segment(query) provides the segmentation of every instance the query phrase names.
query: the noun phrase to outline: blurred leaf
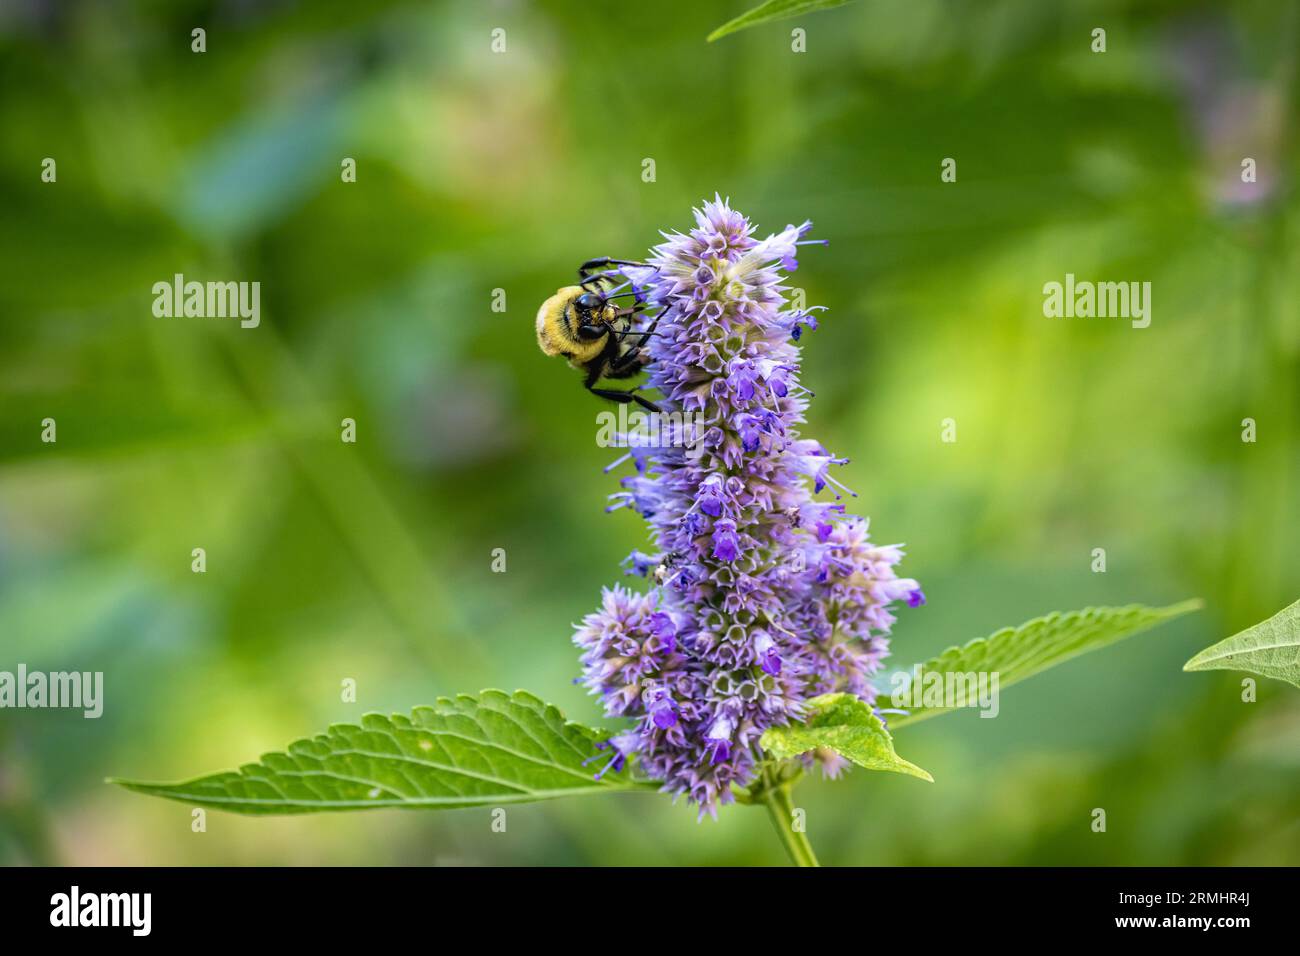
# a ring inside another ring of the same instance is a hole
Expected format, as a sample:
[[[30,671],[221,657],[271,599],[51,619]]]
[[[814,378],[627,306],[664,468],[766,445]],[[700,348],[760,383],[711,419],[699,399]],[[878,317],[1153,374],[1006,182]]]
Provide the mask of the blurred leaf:
[[[220,132],[214,140],[197,147],[182,188],[175,196],[175,212],[195,232],[219,239],[243,237],[278,219],[337,171],[338,161],[335,155],[343,124],[340,105],[331,97],[321,97],[245,117]]]
[[[1300,600],[1267,619],[1215,644],[1197,654],[1183,666],[1185,671],[1228,670],[1241,670],[1286,681],[1300,688]]]
[[[767,22],[792,17],[800,14],[838,7],[851,1],[849,0],[766,0],[768,1],[717,28],[706,38],[709,43],[731,33]]]
[[[831,693],[814,698],[808,702],[813,713],[806,722],[770,728],[761,737],[761,747],[775,758],[784,759],[822,747],[830,749],[867,769],[897,772],[934,782],[929,773],[897,755],[890,734],[868,705],[855,695],[846,693]]]
[[[1200,608],[1202,601],[1193,599],[1163,608],[1153,608],[1142,605],[1088,608],[1070,612],[1054,612],[1014,628],[1008,627],[986,638],[975,639],[963,646],[950,648],[919,666],[924,673],[999,673],[999,690],[1081,654],[1110,644]],[[922,705],[911,709],[910,713],[890,718],[891,726],[895,728],[954,709],[947,707],[926,707]]]
[[[176,784],[152,784],[115,779],[109,780],[136,792],[248,814],[284,814],[385,807],[444,809],[526,802],[589,793],[657,789],[658,784],[634,780],[627,772],[596,777],[586,763],[609,758],[597,746],[603,734],[565,720],[558,710],[527,693],[486,690],[476,697],[469,695],[440,699],[437,707],[417,707],[410,717],[367,714],[360,725],[333,725],[326,734],[292,743],[286,753],[272,753],[236,772],[219,773]]]

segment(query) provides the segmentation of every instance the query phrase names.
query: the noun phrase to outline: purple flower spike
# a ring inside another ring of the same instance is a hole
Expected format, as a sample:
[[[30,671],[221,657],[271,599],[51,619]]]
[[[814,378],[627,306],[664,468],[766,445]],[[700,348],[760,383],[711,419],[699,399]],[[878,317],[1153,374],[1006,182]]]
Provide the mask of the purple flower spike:
[[[610,740],[614,754],[604,774],[635,754],[642,771],[711,815],[732,799],[732,787],[753,781],[759,740],[766,728],[804,719],[809,697],[844,690],[874,704],[872,680],[887,653],[895,601],[915,607],[926,602],[918,582],[895,574],[903,550],[870,542],[865,522],[828,497],[849,492],[830,472],[847,463],[799,434],[812,393],[800,384],[800,333],[818,327],[811,310],[789,309],[780,266],[790,265],[811,224],[793,226],[760,242],[748,220],[717,197],[696,210],[694,229],[667,235],[643,266],[623,266],[623,275],[661,309],[657,334],[649,344],[650,380],[663,410],[698,414],[707,424],[699,446],[645,449],[616,496],[618,507],[631,507],[648,521],[654,555],[635,554],[627,563],[650,583],[646,595],[618,586],[605,590],[602,605],[577,628],[585,687],[601,698],[607,716],[634,720],[634,728]],[[844,764],[830,752],[806,757],[834,777]]]
[[[635,751],[636,743],[635,734],[621,734],[605,742],[596,744],[598,750],[611,749],[614,753],[602,769],[593,775],[593,779],[599,780],[608,772],[620,772],[626,764],[627,757]]]
[[[719,517],[722,512],[723,503],[721,495],[722,483],[722,476],[715,475],[702,482],[697,499],[701,511],[713,517]]]
[[[714,547],[713,548],[712,557],[720,561],[729,563],[735,561],[738,554],[739,543],[737,538],[735,522],[729,519],[721,519],[715,523],[712,539]]]
[[[706,738],[706,750],[709,751],[711,765],[717,765],[728,760],[730,756],[731,744],[731,735],[733,731],[732,723],[726,716],[715,719]]]
[[[662,688],[655,688],[648,693],[647,710],[655,726],[662,731],[674,726],[677,722],[677,708],[668,691]]]
[[[650,628],[652,635],[659,640],[662,653],[669,655],[675,653],[677,645],[676,632],[676,627],[670,615],[662,612],[656,612],[650,616]]]
[[[773,676],[781,675],[782,664],[778,647],[769,634],[760,631],[754,642],[755,650],[761,669],[766,673]]]

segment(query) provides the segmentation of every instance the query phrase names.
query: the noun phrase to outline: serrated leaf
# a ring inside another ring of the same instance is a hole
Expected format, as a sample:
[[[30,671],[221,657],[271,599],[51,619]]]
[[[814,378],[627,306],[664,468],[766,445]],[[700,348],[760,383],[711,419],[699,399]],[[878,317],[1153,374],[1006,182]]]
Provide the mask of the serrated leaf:
[[[155,784],[116,779],[109,781],[140,793],[247,814],[285,814],[387,807],[444,809],[529,802],[563,796],[657,788],[658,784],[632,779],[627,770],[595,780],[594,771],[607,762],[610,753],[595,746],[605,735],[565,720],[558,710],[528,693],[487,690],[478,695],[439,700],[436,707],[416,707],[411,716],[367,714],[359,725],[335,725],[325,734],[291,743],[286,753],[267,753],[258,763],[176,784]]]
[[[1008,627],[986,638],[975,639],[963,646],[954,646],[919,666],[924,673],[998,673],[998,692],[1008,686],[1079,655],[1108,645],[1200,608],[1200,600],[1190,600],[1163,608],[1154,608],[1142,605],[1088,608],[1070,612],[1054,612],[1016,627]],[[905,705],[910,713],[889,716],[889,726],[894,729],[956,708]]]
[[[767,22],[840,6],[851,0],[769,0],[715,29],[707,38],[707,42],[712,42],[731,33]]]
[[[1286,681],[1300,688],[1300,600],[1265,620],[1203,650],[1184,665],[1183,671],[1240,670]]]
[[[855,695],[846,693],[831,693],[808,700],[810,714],[805,722],[770,728],[761,737],[760,744],[767,753],[779,759],[789,758],[819,748],[828,748],[867,769],[902,773],[933,782],[929,773],[897,755],[894,750],[892,738],[881,721],[867,704]]]

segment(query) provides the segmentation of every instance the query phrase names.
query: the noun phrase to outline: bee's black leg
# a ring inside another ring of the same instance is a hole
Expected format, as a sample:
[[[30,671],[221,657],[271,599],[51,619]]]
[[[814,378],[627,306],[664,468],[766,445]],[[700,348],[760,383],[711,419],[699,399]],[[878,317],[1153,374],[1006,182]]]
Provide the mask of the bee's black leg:
[[[631,329],[615,333],[616,337],[639,338],[634,344],[630,344],[619,354],[611,358],[609,362],[610,370],[618,374],[611,374],[610,377],[626,377],[639,371],[650,362],[649,357],[643,357],[641,351],[645,346],[649,338],[655,336],[655,330],[663,313],[657,315],[646,329],[640,332]]]
[[[608,282],[616,285],[618,273],[604,272],[597,272],[590,275],[580,276],[579,284],[583,289],[599,291],[600,284],[604,282]]]
[[[622,404],[626,404],[630,402],[635,402],[650,412],[660,412],[660,408],[649,400],[631,391],[624,391],[600,388],[588,385],[588,390],[600,397]]]
[[[630,265],[635,266],[645,266],[645,263],[629,260],[625,260],[608,257],[598,257],[589,260],[581,265],[578,270],[579,279],[584,281],[588,279],[588,273],[614,266]]]
[[[629,377],[641,369],[645,362],[641,362],[633,367],[629,364],[621,365],[614,362],[599,364],[594,364],[588,367],[584,385],[589,391],[598,396],[622,404],[626,404],[633,401],[652,412],[661,411],[657,405],[632,391],[598,388],[595,384],[603,375],[609,377]]]
[[[607,368],[603,377],[613,379],[626,379],[640,373],[648,363],[646,359],[638,357],[634,352],[630,356],[610,364]]]
[[[627,378],[640,372],[650,361],[649,356],[644,353],[640,344],[625,349],[610,360],[607,365],[603,377],[614,378]],[[645,341],[643,332],[642,344]]]
[[[659,314],[654,317],[651,323],[643,332],[634,334],[640,334],[641,338],[633,347],[638,349],[646,345],[648,338],[654,336],[656,327],[663,316],[662,310]]]
[[[616,259],[608,257],[598,257],[582,264],[578,269],[579,285],[585,288],[592,284],[598,284],[603,281],[614,282],[617,270],[609,270],[609,266],[645,266],[645,263],[629,260]]]

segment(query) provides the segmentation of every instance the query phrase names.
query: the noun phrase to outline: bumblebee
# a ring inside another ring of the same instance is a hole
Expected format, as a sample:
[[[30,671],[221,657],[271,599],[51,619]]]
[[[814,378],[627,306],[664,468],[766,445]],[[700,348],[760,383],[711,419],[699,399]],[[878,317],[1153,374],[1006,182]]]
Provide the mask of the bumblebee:
[[[618,307],[613,300],[634,292],[612,292],[604,288],[603,283],[615,284],[619,266],[640,266],[644,263],[600,257],[586,262],[578,270],[579,284],[560,288],[543,303],[536,316],[537,339],[543,354],[565,357],[573,367],[584,372],[584,387],[594,395],[622,404],[634,402],[651,412],[659,412],[659,406],[632,390],[621,390],[596,387],[601,379],[627,379],[641,372],[651,360],[644,346],[654,333],[659,315],[641,332],[632,327],[636,317],[642,315],[646,306],[638,297],[630,307]],[[638,335],[636,342],[623,341]]]

